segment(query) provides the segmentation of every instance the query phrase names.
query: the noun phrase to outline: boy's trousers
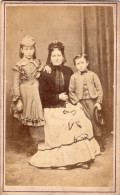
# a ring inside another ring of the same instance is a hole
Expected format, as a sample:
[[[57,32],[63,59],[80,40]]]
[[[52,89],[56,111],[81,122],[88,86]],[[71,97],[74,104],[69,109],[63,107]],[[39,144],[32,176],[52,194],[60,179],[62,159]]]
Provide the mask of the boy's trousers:
[[[82,99],[83,100],[80,100],[81,105],[82,103],[83,109],[86,115],[90,120],[92,122],[93,128],[93,132],[95,137],[102,136],[102,129],[101,128],[96,122],[93,115],[94,106],[96,102],[96,100],[90,99],[84,99],[86,100]]]

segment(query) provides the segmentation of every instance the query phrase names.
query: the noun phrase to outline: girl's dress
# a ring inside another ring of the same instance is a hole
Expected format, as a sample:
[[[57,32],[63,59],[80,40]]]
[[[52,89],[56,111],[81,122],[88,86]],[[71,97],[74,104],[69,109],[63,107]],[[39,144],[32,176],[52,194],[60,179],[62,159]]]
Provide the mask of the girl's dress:
[[[52,71],[51,74],[43,73],[40,78],[40,89],[42,101],[44,108],[44,112],[45,124],[44,128],[45,134],[45,144],[40,144],[38,148],[38,152],[30,159],[30,164],[37,167],[42,168],[57,168],[61,169],[64,168],[68,168],[81,165],[95,159],[95,156],[100,154],[100,150],[99,146],[93,136],[93,132],[92,125],[90,121],[86,116],[83,111],[77,106],[73,105],[70,103],[65,104],[65,103],[59,100],[58,95],[59,94],[65,91],[68,95],[69,80],[72,73],[71,68],[64,66],[59,67],[52,67]]]
[[[43,67],[40,62],[39,60],[27,60],[27,59],[23,57],[23,59],[21,60],[14,66],[12,68],[14,72],[13,85],[13,97],[11,109],[13,112],[14,117],[20,120],[22,124],[29,126],[42,126],[44,125],[44,121],[42,107],[41,101],[39,93],[39,84],[38,79],[40,75],[40,73]],[[19,100],[21,100],[23,105],[23,107],[22,111],[18,111],[16,108],[17,104],[18,104]]]

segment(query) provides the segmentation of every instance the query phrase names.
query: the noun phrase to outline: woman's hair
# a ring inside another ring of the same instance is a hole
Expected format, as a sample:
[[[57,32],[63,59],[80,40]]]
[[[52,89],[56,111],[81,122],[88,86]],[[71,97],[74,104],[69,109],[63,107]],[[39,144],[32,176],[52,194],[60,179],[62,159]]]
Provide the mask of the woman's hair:
[[[54,50],[55,49],[59,49],[57,50],[61,51],[62,55],[64,59],[62,64],[63,64],[67,61],[66,60],[64,52],[65,47],[64,47],[63,43],[56,41],[52,42],[50,45],[49,43],[48,50],[48,55],[47,59],[46,64],[50,66],[52,65],[51,60],[51,55]]]
[[[19,55],[20,58],[23,58],[24,55],[21,51],[21,49],[25,46],[20,44]],[[33,55],[33,59],[36,59],[36,48],[34,44],[33,46],[35,50]]]
[[[83,53],[76,55],[73,60],[74,65],[76,65],[75,61],[76,63],[76,59],[83,58],[87,59],[86,60],[87,63],[88,61],[88,55]]]

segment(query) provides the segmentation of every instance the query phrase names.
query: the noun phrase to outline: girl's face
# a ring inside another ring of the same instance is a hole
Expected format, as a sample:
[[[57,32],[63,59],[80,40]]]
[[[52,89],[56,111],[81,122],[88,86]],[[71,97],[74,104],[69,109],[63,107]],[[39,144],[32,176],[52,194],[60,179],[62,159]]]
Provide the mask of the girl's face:
[[[23,46],[21,49],[21,51],[26,58],[29,59],[33,58],[33,53],[34,55],[35,50],[34,46]]]
[[[75,60],[75,65],[77,70],[81,72],[82,72],[87,68],[88,64],[88,63],[84,57],[80,58],[79,58]]]
[[[60,50],[56,48],[52,51],[51,56],[51,61],[54,66],[58,66],[61,65],[64,59],[62,54]]]

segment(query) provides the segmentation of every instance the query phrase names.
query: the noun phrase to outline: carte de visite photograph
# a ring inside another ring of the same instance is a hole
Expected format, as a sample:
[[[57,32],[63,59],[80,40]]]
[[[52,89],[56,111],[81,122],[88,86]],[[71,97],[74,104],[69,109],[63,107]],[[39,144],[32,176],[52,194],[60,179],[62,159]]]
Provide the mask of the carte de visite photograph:
[[[1,4],[1,49],[1,106],[1,127],[0,131],[1,137],[1,176],[2,180],[1,189],[1,194],[24,194],[28,193],[33,194],[52,194],[56,193],[65,194],[73,194],[77,193],[82,194],[120,194],[119,184],[119,145],[118,141],[119,137],[118,124],[118,78],[119,69],[118,64],[118,30],[119,6],[118,2],[96,2],[92,1],[86,2],[62,1],[3,1]]]

